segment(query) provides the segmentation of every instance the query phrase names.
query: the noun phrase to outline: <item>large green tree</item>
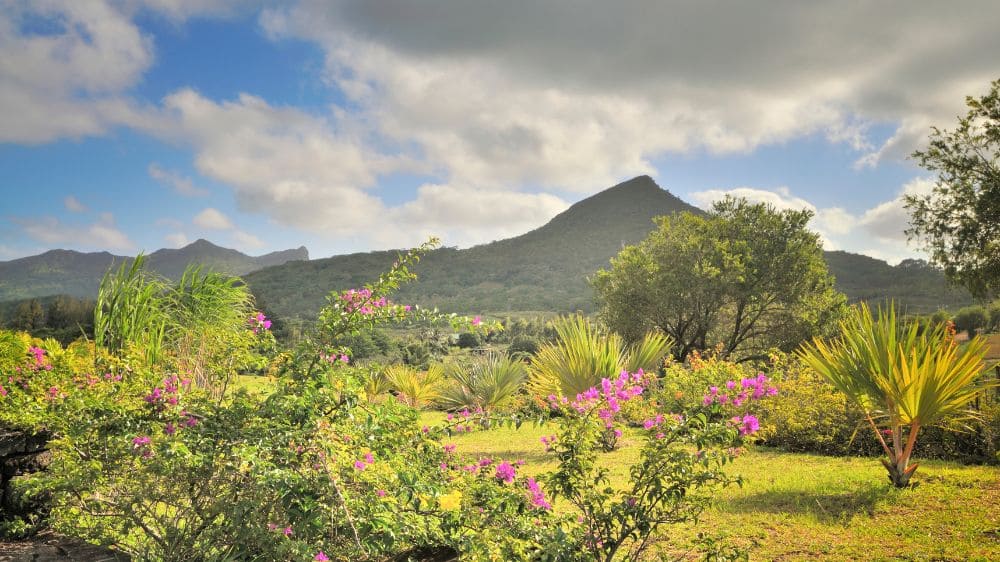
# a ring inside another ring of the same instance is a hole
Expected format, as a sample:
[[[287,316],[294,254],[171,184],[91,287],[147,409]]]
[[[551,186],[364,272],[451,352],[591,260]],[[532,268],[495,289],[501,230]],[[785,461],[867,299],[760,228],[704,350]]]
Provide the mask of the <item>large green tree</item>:
[[[980,98],[967,97],[968,114],[959,118],[958,126],[953,130],[932,129],[929,146],[913,154],[923,167],[939,175],[931,193],[926,195],[911,195],[906,198],[906,205],[911,215],[910,238],[919,240],[930,254],[932,262],[942,267],[951,280],[966,287],[977,297],[985,300],[1000,294],[1000,79],[992,83],[990,91]]]
[[[818,234],[807,229],[811,211],[778,210],[767,204],[753,204],[744,199],[730,198],[717,202],[707,214],[684,213],[655,219],[659,227],[638,245],[625,247],[611,262],[611,268],[597,272],[593,280],[603,322],[632,342],[651,330],[660,330],[675,341],[674,355],[679,358],[721,343],[723,355],[737,361],[761,357],[773,348],[788,350],[831,327],[844,310],[846,298],[835,290],[823,256]]]

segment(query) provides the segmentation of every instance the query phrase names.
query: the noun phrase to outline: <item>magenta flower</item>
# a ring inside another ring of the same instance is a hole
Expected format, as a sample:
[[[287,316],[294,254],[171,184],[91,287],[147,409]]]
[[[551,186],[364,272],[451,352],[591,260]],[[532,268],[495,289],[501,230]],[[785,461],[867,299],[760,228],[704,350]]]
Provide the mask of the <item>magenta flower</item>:
[[[365,462],[369,464],[373,464],[374,462],[374,458],[373,453],[369,452],[365,454],[364,458]]]
[[[381,498],[386,496],[386,491],[382,489],[378,489],[377,491],[376,489],[376,495]]]
[[[321,562],[327,562],[330,560],[326,554],[322,551],[320,551],[314,556],[314,561]]]
[[[287,527],[283,529],[283,534],[287,537],[292,535],[293,531],[291,526],[287,526]]]
[[[513,482],[516,476],[516,470],[514,466],[504,461],[497,465],[495,475],[496,478],[508,484]]]
[[[755,416],[747,414],[741,419],[742,423],[740,427],[740,434],[744,436],[750,434],[757,432],[759,429],[759,421]]]
[[[529,494],[529,501],[534,507],[546,510],[550,510],[552,507],[550,503],[546,500],[544,493],[540,488],[536,481],[532,478],[528,478],[526,484]]]
[[[363,471],[366,467],[367,466],[365,462],[361,460],[357,460],[354,464],[354,468],[359,471]]]
[[[475,316],[471,322],[472,326],[478,326],[482,323],[481,317],[477,315],[478,316]]]

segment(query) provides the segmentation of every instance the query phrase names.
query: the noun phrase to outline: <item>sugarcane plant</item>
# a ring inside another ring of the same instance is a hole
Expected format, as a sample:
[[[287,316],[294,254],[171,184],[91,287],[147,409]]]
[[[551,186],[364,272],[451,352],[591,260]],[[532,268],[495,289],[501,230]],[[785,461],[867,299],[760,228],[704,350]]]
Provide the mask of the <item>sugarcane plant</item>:
[[[920,429],[948,421],[968,421],[977,415],[969,406],[977,394],[990,384],[982,380],[986,341],[976,336],[962,346],[955,340],[953,330],[946,324],[925,328],[915,323],[903,324],[898,317],[893,303],[878,308],[877,316],[863,303],[851,309],[839,326],[840,335],[829,341],[816,338],[802,346],[798,352],[799,357],[860,407],[887,456],[882,460],[893,486],[906,488],[919,464],[910,462]]]

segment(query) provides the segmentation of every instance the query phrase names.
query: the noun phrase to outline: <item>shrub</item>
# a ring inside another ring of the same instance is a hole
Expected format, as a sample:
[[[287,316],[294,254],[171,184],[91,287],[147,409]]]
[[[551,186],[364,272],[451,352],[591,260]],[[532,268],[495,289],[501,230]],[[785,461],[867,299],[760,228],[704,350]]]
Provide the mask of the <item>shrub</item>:
[[[959,310],[954,319],[955,329],[960,332],[967,331],[970,338],[975,337],[980,330],[989,326],[990,322],[989,315],[985,308],[981,306],[970,306]]]
[[[526,368],[522,361],[499,355],[491,354],[484,358],[475,360],[468,364],[451,365],[448,370],[449,380],[441,391],[438,403],[447,409],[469,409],[477,411],[494,412],[511,404],[518,393],[527,375]]]
[[[657,371],[662,364],[662,359],[669,351],[672,342],[669,337],[651,332],[634,345],[626,346],[620,335],[603,333],[586,318],[580,315],[561,318],[554,324],[558,337],[555,342],[543,345],[532,359],[530,366],[529,390],[536,396],[545,397],[553,393],[572,397],[596,385],[604,378],[613,378],[623,371],[634,372],[640,370]]]
[[[883,461],[893,485],[905,488],[918,465],[910,463],[919,429],[952,420],[969,419],[973,414],[968,408],[970,402],[984,387],[978,380],[984,365],[985,344],[981,338],[972,338],[962,354],[946,326],[923,332],[916,324],[903,328],[898,321],[892,303],[875,318],[865,304],[860,304],[840,324],[840,337],[828,343],[818,339],[804,346],[799,353],[801,359],[862,408],[888,459]],[[887,428],[879,428],[873,419],[886,417]]]
[[[447,383],[443,364],[431,364],[426,371],[419,371],[410,365],[397,364],[387,367],[383,373],[384,378],[388,387],[401,402],[415,408],[424,408],[439,400]]]
[[[483,343],[482,338],[479,334],[472,332],[462,332],[457,339],[457,346],[463,349],[468,349],[480,347]]]
[[[508,347],[507,352],[511,357],[520,358],[529,357],[537,352],[539,348],[539,343],[535,338],[528,336],[516,336]]]

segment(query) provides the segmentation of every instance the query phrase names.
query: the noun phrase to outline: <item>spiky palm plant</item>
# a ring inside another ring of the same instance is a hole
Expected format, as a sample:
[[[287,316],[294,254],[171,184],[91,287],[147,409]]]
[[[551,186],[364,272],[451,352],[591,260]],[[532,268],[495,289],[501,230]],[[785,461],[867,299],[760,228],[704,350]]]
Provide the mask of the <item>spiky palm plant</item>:
[[[396,395],[400,401],[414,408],[424,408],[438,399],[446,382],[444,367],[440,364],[431,364],[426,371],[422,372],[417,370],[411,366],[403,364],[394,364],[385,369],[384,376],[388,386]]]
[[[984,369],[985,340],[974,337],[962,351],[944,324],[924,331],[917,324],[903,325],[897,317],[894,305],[890,303],[886,310],[880,307],[875,317],[866,304],[857,305],[840,324],[840,336],[829,342],[816,338],[798,351],[799,357],[862,408],[888,458],[882,460],[895,487],[906,487],[918,465],[910,463],[919,429],[949,420],[967,419],[975,415],[967,406],[985,386],[979,376]],[[885,418],[887,440],[874,420]]]
[[[468,365],[456,365],[449,369],[449,382],[442,391],[438,403],[447,408],[457,408],[481,409],[488,412],[507,404],[516,395],[527,376],[527,371],[523,362],[503,355],[492,354],[475,361]]]
[[[600,384],[601,378],[616,378],[623,369],[634,373],[637,369],[652,370],[659,368],[663,358],[669,351],[672,341],[669,337],[658,333],[650,333],[634,345],[626,346],[622,338],[615,333],[605,334],[583,316],[562,317],[553,323],[558,337],[554,342],[542,346],[532,359],[529,369],[529,389],[535,396],[562,395],[572,397]]]

